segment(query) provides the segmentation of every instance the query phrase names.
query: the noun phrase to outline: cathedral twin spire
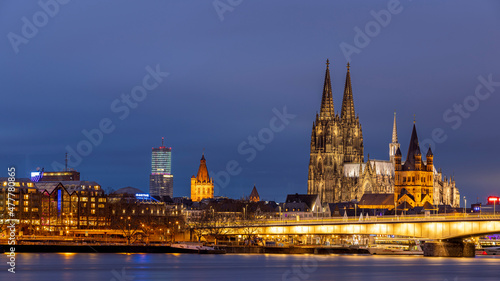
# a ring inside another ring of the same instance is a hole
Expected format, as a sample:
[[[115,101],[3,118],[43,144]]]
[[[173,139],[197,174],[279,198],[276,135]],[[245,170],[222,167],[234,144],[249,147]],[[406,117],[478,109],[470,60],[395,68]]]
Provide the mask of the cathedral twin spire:
[[[308,194],[318,194],[320,198],[321,202],[340,202],[343,200],[350,200],[352,196],[346,193],[343,185],[344,179],[344,164],[349,163],[363,163],[364,159],[363,154],[363,139],[360,121],[355,115],[350,73],[350,66],[348,63],[341,111],[335,114],[334,107],[332,89],[329,66],[330,62],[327,60],[320,112],[316,114],[316,119],[313,123],[311,135],[311,149],[309,165],[308,186]]]
[[[327,65],[326,69],[322,99],[320,114],[320,119],[329,119],[334,117],[334,107],[331,82],[329,67],[329,60],[327,59],[326,65]],[[348,62],[347,67],[347,71],[342,105],[341,114],[341,119],[349,123],[354,122],[356,118],[355,114],[354,105],[351,82],[350,73],[350,65]]]
[[[352,123],[354,122],[356,117],[355,114],[353,98],[351,82],[350,73],[350,65],[348,62],[347,67],[347,71],[345,85],[344,93],[341,112],[341,119],[346,122],[348,123]]]
[[[322,96],[322,100],[320,114],[320,118],[323,119],[329,119],[333,117],[334,117],[334,107],[332,95],[332,91],[330,74],[329,67],[329,61],[328,58],[326,64],[327,66],[325,76],[323,92]]]

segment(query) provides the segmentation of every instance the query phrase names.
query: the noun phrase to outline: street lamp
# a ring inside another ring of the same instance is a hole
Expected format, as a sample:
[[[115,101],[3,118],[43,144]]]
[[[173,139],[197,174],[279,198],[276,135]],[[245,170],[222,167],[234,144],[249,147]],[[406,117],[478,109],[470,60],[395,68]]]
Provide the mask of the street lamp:
[[[464,205],[465,203],[464,208],[464,217],[466,213],[466,204],[467,206],[466,202],[466,198],[464,195]]]

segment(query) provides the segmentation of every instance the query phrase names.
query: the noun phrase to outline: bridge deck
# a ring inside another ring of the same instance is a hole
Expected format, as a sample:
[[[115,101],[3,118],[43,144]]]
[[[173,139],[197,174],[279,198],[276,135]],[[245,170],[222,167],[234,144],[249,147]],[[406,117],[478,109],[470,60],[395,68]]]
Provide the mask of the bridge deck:
[[[369,217],[362,220],[358,218],[320,218],[300,221],[292,220],[244,221],[239,221],[211,226],[206,227],[227,228],[227,235],[237,235],[249,233],[263,235],[341,235],[358,234],[367,235],[371,234],[382,235],[394,235],[423,238],[432,239],[449,239],[489,234],[500,233],[500,215],[495,216],[491,215],[482,216],[478,215],[459,215],[447,216],[440,215],[436,216],[416,216],[396,217],[392,216],[378,217]]]

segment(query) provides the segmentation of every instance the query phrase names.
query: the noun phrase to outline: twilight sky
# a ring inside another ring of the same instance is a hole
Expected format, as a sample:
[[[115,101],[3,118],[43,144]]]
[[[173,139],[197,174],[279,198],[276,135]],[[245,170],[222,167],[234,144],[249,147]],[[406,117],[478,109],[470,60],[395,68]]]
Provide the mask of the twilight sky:
[[[74,156],[70,160],[84,179],[97,181],[105,188],[131,186],[147,191],[150,169],[151,148],[159,146],[163,135],[173,154],[174,196],[189,196],[190,177],[197,172],[200,157],[204,148],[210,174],[216,181],[216,194],[237,198],[248,195],[255,183],[262,199],[282,201],[287,193],[306,193],[311,127],[320,105],[326,58],[330,59],[335,111],[340,111],[347,61],[350,60],[355,109],[362,123],[366,157],[388,160],[388,144],[391,140],[393,111],[397,110],[399,141],[405,158],[415,113],[421,145],[433,144],[435,165],[449,175],[454,174],[457,184],[469,203],[493,194],[500,195],[498,108],[500,104],[500,2],[496,1],[371,1],[260,1],[254,0],[164,1],[95,1],[41,0],[50,4],[45,9],[35,1],[1,1],[0,6],[0,86],[3,105],[0,130],[2,176],[6,176],[8,166],[16,165],[19,177],[26,177],[39,166],[52,171],[54,160],[62,164],[68,148],[77,151],[81,160]],[[93,136],[92,144],[82,130]],[[100,140],[96,130],[104,131]],[[250,145],[255,136],[258,144]],[[288,117],[282,117],[285,106]]]

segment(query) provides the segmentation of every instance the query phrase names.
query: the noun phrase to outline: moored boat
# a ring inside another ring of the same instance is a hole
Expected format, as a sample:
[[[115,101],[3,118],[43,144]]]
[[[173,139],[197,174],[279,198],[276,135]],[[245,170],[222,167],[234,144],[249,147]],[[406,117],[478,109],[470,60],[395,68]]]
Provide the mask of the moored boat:
[[[368,247],[368,251],[373,255],[423,255],[423,251],[420,246],[421,245],[417,245],[407,246],[407,248],[403,246],[389,245],[379,245],[372,247]]]
[[[215,247],[203,246],[199,248],[198,253],[201,254],[226,254],[226,250],[219,247],[213,246]]]
[[[171,247],[175,248],[180,249],[185,253],[189,253],[208,254],[224,254],[226,253],[225,249],[222,249],[218,247],[206,246],[200,243],[175,243],[177,244],[172,244]]]
[[[487,247],[482,250],[484,251],[483,255],[500,255],[500,247]]]

